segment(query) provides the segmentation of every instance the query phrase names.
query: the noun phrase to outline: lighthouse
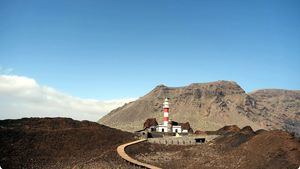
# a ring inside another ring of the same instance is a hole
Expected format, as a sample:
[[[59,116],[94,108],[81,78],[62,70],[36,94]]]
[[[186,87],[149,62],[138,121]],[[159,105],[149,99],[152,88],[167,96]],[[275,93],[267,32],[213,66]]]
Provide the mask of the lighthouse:
[[[169,105],[168,98],[166,98],[163,104],[163,124],[164,126],[168,126],[169,120]]]
[[[164,134],[162,135],[166,135],[164,133],[174,134],[175,133],[187,133],[192,130],[189,123],[179,123],[175,121],[169,121],[169,108],[170,110],[169,103],[169,99],[167,98],[166,97],[163,103],[163,123],[157,125],[154,124],[156,123],[157,124],[155,117],[154,119],[155,122],[152,126],[150,126],[146,127],[152,131],[150,132],[160,132]],[[147,125],[149,120],[148,118],[144,124],[144,128],[146,123]],[[145,127],[144,131],[146,129]]]
[[[163,103],[163,123],[159,125],[158,126],[157,124],[156,131],[161,132],[167,132],[172,131],[169,128],[169,102],[168,98],[166,98]]]

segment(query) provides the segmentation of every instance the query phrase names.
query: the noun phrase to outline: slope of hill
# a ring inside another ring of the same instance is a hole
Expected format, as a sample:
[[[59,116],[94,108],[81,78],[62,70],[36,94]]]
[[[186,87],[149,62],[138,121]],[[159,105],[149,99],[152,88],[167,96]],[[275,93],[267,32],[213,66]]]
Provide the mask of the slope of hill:
[[[283,90],[277,89],[267,89],[263,90],[258,90],[254,92],[249,93],[250,97],[254,98],[256,102],[256,109],[252,109],[255,114],[255,119],[264,123],[268,128],[275,129],[284,129],[290,132],[295,133],[300,137],[300,91]]]
[[[116,154],[116,147],[121,144],[133,140],[133,135],[129,133],[107,127],[94,122],[82,121],[82,122],[73,120],[68,118],[23,118],[25,119],[13,120],[0,120],[0,166],[3,168],[44,168],[71,168],[76,165],[80,168],[84,162],[97,157],[97,168],[131,168]]]
[[[298,118],[300,113],[300,91],[274,90],[261,90],[248,94],[236,83],[231,81],[218,81],[207,83],[197,83],[182,87],[168,87],[163,85],[159,85],[146,95],[133,102],[127,104],[110,112],[110,113],[100,119],[99,123],[124,130],[128,131],[132,131],[141,129],[145,120],[153,117],[157,119],[160,124],[162,121],[162,102],[165,97],[170,97],[170,118],[175,121],[184,122],[188,121],[195,130],[215,130],[225,125],[237,125],[241,127],[248,125],[255,129],[263,128],[266,129],[280,129],[287,128],[291,131],[296,131],[299,126]]]

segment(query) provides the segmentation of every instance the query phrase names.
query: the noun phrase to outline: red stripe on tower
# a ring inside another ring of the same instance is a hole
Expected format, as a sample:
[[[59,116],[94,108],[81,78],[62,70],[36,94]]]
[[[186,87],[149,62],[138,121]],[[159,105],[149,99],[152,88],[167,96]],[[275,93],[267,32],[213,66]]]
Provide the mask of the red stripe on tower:
[[[163,104],[164,115],[163,118],[163,125],[166,126],[168,125],[169,119],[169,107],[168,98],[166,98]]]

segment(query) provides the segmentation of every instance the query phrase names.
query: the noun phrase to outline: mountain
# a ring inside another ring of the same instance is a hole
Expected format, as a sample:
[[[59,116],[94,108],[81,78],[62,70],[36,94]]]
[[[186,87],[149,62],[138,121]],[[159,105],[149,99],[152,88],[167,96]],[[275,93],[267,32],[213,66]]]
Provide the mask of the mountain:
[[[170,98],[170,118],[175,121],[182,122],[189,122],[194,130],[215,130],[227,125],[236,125],[240,127],[250,126],[254,129],[285,129],[294,132],[300,132],[300,91],[283,90],[273,89],[259,90],[247,94],[236,82],[230,81],[217,81],[206,83],[196,83],[183,87],[169,87],[162,85],[157,86],[149,93],[135,101],[129,103],[112,111],[98,121],[99,123],[127,131],[133,131],[141,129],[145,120],[149,118],[156,118],[159,124],[162,122],[162,104],[165,97]]]
[[[292,133],[296,133],[300,137],[300,91],[293,90],[271,89],[267,89],[263,90],[258,90],[249,94],[251,98],[254,98],[256,103],[255,109],[252,110],[254,115],[251,119],[261,122],[266,125],[268,129],[283,129]]]
[[[45,169],[70,168],[78,167],[76,168],[131,168],[128,164],[118,157],[116,150],[118,145],[134,140],[133,134],[114,129],[94,122],[84,121],[76,121],[69,118],[23,118],[25,119],[9,120],[0,120],[0,166],[3,168],[17,169],[22,168],[41,168]],[[91,165],[92,163],[97,164],[96,166]]]

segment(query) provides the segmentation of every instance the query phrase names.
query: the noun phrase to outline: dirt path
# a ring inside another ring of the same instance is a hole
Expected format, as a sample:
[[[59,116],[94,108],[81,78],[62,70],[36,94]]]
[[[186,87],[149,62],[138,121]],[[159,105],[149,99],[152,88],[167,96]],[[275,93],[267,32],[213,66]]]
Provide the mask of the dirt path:
[[[125,148],[128,146],[142,142],[146,141],[146,139],[142,139],[140,140],[139,140],[128,143],[118,146],[117,151],[117,152],[119,155],[120,156],[125,160],[129,162],[129,163],[133,165],[142,167],[152,169],[161,169],[161,168],[148,164],[140,162],[132,158],[125,152]]]

